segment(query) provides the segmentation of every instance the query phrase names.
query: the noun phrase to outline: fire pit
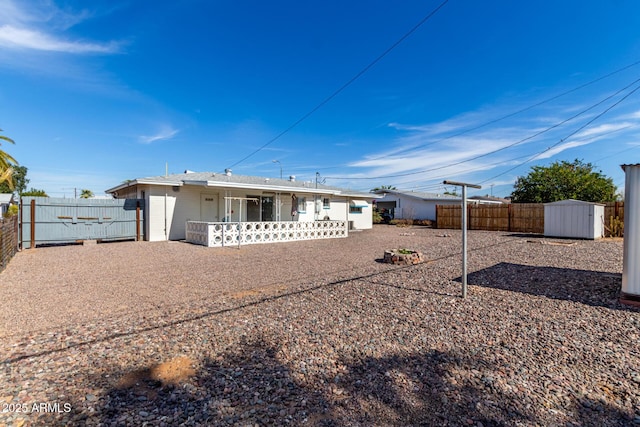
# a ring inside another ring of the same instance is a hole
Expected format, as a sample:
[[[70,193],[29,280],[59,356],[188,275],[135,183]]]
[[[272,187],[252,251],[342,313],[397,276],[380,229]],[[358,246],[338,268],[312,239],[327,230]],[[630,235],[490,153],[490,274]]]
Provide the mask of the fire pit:
[[[383,262],[388,263],[399,265],[413,265],[418,264],[425,261],[421,252],[405,249],[392,249],[390,250],[385,250],[384,255]]]

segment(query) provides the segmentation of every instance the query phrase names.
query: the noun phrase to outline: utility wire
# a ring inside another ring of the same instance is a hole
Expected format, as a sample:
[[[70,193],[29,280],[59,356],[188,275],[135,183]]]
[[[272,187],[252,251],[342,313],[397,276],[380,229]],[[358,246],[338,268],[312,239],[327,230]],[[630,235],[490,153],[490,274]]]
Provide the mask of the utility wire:
[[[412,188],[415,190],[435,188],[442,186],[441,180],[447,176],[438,176],[440,177],[430,178],[424,181],[420,180],[414,180],[397,183],[392,183],[396,185],[408,184],[422,181],[425,185],[416,186]],[[462,173],[467,173],[482,169],[489,166],[496,166],[503,163],[510,162],[531,156],[530,154],[527,154],[506,160],[504,160],[487,165],[480,166],[472,169],[467,169]],[[640,125],[629,125],[603,133],[588,139],[591,140],[622,131],[639,127]],[[640,147],[640,144],[594,161],[596,162],[633,149]],[[568,139],[571,135],[562,139],[564,140]],[[515,167],[520,167],[523,163],[522,163]],[[493,178],[482,182],[485,183]],[[433,184],[428,184],[429,182],[433,182]],[[576,132],[580,130],[579,128]]]
[[[235,163],[228,167],[231,168],[245,161],[279,139],[297,126],[325,105],[358,79],[399,45],[440,10],[449,0],[445,0],[428,14],[419,22],[399,39],[348,81],[304,115],[287,128],[266,143]]]
[[[443,169],[472,161],[513,147],[556,128],[582,115],[619,94],[630,87],[640,82],[640,79],[636,79],[631,83],[613,94],[608,96],[578,113],[564,120],[538,132],[530,136],[498,149],[469,158],[464,160],[438,167],[417,171],[400,174],[382,176],[368,177],[325,177],[329,179],[370,180],[375,179],[384,179],[401,177],[414,175]],[[621,99],[623,100],[638,89],[638,87]],[[621,102],[619,101],[608,108],[605,112]],[[596,118],[600,117],[602,113],[596,116]],[[572,136],[575,132],[566,137]],[[592,119],[587,125],[593,121]],[[577,129],[584,128],[584,126]]]
[[[419,179],[415,180],[400,182],[391,182],[392,185],[404,185],[414,183],[421,182],[424,184],[411,187],[409,188],[414,191],[423,191],[431,189],[435,189],[443,187],[442,180],[448,176],[440,176],[431,178],[424,180]],[[525,154],[517,157],[492,163],[487,165],[483,165],[472,169],[467,169],[462,172],[467,173],[510,162],[531,156],[531,154]],[[640,125],[630,125],[624,127],[600,134],[589,139],[590,140],[596,139],[611,134],[630,129],[639,127]],[[626,149],[601,158],[592,162],[597,163],[598,161],[613,157],[624,152],[639,148],[640,148],[640,144],[639,144]]]
[[[529,106],[508,114],[473,127],[442,138],[435,141],[404,149],[395,152],[391,155],[396,155],[413,151],[417,149],[424,148],[446,140],[466,134],[520,114],[579,90],[619,73],[632,67],[640,64],[640,60],[588,82],[549,98]],[[369,160],[378,160],[386,157],[389,155],[385,155]]]
[[[493,119],[481,124],[435,141],[409,148],[404,149],[373,158],[367,160],[378,160],[422,148],[459,136],[466,134],[517,115],[535,108],[546,103],[550,102],[569,94],[584,88],[617,74],[630,68],[640,64],[639,60],[588,82],[529,106],[503,116]],[[324,167],[317,167],[299,168],[298,171],[312,171],[338,169],[347,165],[338,166]]]
[[[390,184],[397,185],[409,184],[422,181],[423,185],[413,187],[413,189],[418,189],[441,186],[441,180],[447,177],[445,176],[434,177],[427,180],[415,180],[400,182],[393,182]],[[489,169],[494,166],[519,160],[531,156],[531,154],[525,154],[513,158],[492,163],[476,167],[477,168],[467,169],[462,172],[467,173],[487,168]],[[599,134],[599,135],[589,138],[588,141],[600,138],[607,135],[638,127],[639,125],[629,125],[623,127]],[[627,150],[622,150],[625,151],[640,147],[640,144]],[[434,184],[427,184],[430,182],[434,182]],[[613,156],[612,155],[604,158],[606,158]]]
[[[480,182],[482,184],[508,173],[537,158],[541,155],[549,151],[553,148],[564,142],[569,138],[588,126],[625,100],[631,95],[640,89],[640,85],[634,89],[619,100],[579,128],[572,132],[564,138],[560,140],[554,144],[548,147],[544,150],[537,153],[533,156],[521,163],[495,176]]]

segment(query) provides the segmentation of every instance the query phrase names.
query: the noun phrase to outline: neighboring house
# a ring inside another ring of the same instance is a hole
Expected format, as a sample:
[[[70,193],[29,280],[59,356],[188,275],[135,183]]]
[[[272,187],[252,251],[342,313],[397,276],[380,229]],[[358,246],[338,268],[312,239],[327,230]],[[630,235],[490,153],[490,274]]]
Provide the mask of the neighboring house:
[[[487,204],[491,205],[496,204],[507,204],[512,202],[509,199],[490,196],[471,196],[473,197],[468,197],[468,201],[477,203],[482,204]]]
[[[230,171],[222,173],[184,171],[185,173],[134,179],[107,190],[115,198],[137,198],[145,200],[145,239],[153,241],[186,239],[186,221],[231,222],[288,221],[311,222],[319,220],[331,220],[348,221],[350,229],[372,229],[372,195],[309,182],[296,181],[294,175],[288,180],[250,176],[232,175]]]
[[[383,197],[375,201],[378,211],[390,212],[392,218],[401,219],[409,219],[436,220],[436,205],[460,205],[462,201],[460,197],[430,193],[384,189],[375,191],[374,194],[383,195]]]
[[[11,193],[0,193],[0,217],[5,215],[4,214],[8,211],[9,207],[13,202],[13,194]]]

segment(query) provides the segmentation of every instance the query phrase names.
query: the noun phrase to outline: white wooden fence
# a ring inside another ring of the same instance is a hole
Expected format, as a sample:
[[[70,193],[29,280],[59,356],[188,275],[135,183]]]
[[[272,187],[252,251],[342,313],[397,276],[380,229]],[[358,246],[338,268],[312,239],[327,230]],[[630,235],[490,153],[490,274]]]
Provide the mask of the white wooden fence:
[[[235,246],[241,244],[251,244],[281,242],[332,238],[348,237],[348,221],[320,221],[308,222],[286,221],[254,222],[216,222],[186,221],[186,242],[212,247]]]

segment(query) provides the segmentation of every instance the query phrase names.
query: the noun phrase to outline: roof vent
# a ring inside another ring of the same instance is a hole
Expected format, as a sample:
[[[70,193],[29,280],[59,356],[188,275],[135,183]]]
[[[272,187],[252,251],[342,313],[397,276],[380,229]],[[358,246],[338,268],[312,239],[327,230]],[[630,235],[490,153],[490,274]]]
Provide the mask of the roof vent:
[[[269,182],[269,178],[266,178],[264,179],[266,184],[267,183]]]
[[[227,176],[231,176],[232,174],[232,170],[228,168],[226,169],[225,170],[225,175]]]
[[[187,170],[184,171],[185,174],[195,173],[196,172],[187,169]]]
[[[289,181],[294,182],[296,178],[295,175],[290,175],[289,177]]]

